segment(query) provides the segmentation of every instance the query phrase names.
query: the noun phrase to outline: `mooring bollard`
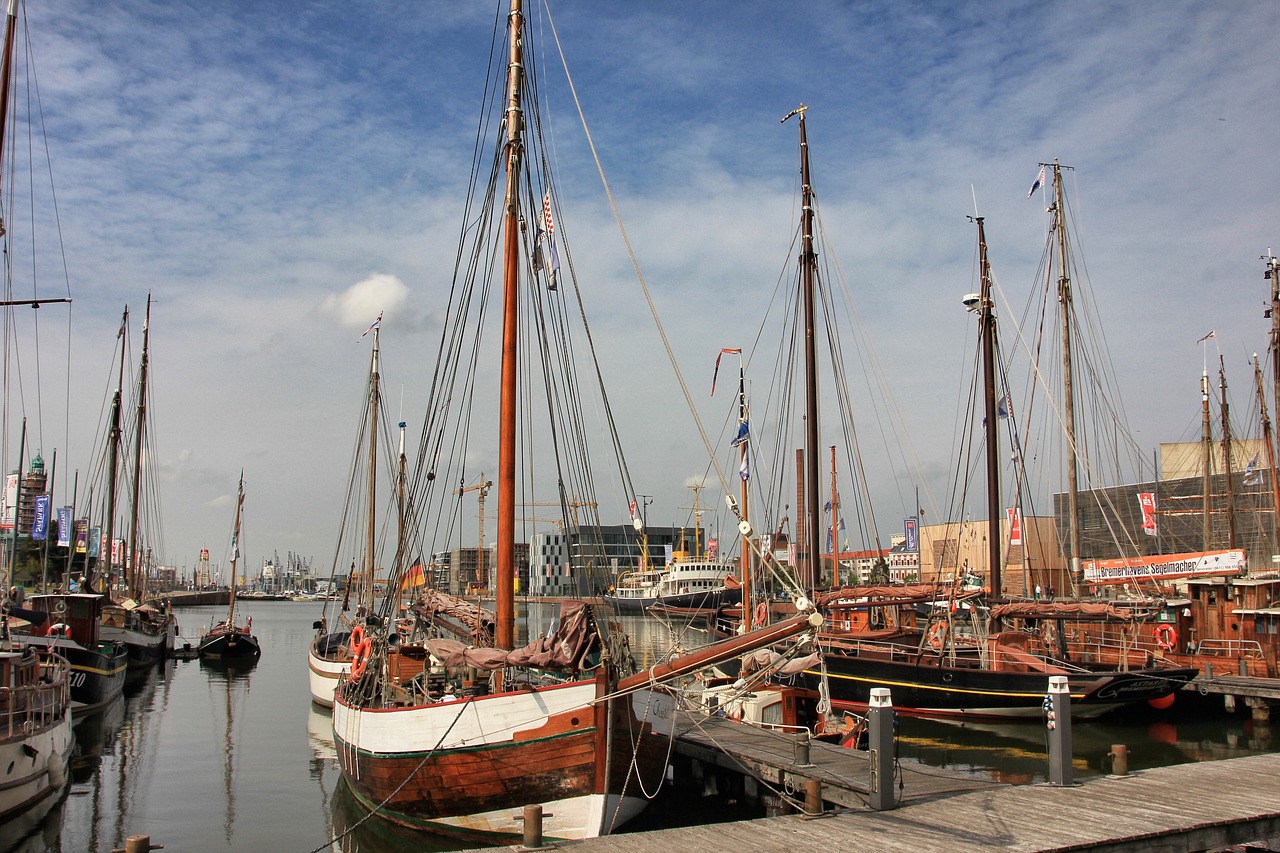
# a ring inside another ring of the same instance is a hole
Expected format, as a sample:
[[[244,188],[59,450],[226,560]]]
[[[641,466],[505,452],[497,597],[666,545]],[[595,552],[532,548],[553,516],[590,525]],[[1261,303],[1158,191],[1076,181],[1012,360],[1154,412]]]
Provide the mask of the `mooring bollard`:
[[[823,805],[821,780],[810,779],[805,781],[805,812],[806,816],[817,816],[823,814]]]
[[[1119,776],[1124,776],[1128,774],[1128,753],[1126,745],[1118,744],[1112,744],[1111,750],[1108,754],[1112,759],[1112,775]]]
[[[530,805],[523,808],[523,847],[530,849],[535,849],[543,847],[543,807],[539,805]]]
[[[164,845],[152,844],[150,835],[131,835],[126,838],[125,847],[113,849],[110,853],[148,853],[152,850],[160,850],[164,849]]]
[[[806,729],[796,734],[794,753],[795,757],[795,764],[799,766],[811,766],[810,757],[810,734]]]

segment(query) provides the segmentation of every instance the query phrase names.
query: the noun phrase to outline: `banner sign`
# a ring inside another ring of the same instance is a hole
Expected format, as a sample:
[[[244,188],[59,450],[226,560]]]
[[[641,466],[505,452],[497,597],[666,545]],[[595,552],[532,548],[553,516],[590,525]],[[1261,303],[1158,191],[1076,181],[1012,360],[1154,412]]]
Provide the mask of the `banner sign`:
[[[1139,493],[1138,498],[1140,505],[1143,519],[1142,528],[1145,534],[1151,536],[1156,536],[1158,532],[1156,517],[1155,497],[1154,493]]]
[[[57,512],[58,534],[57,545],[60,547],[69,547],[71,543],[72,525],[72,508],[68,506],[58,508]]]
[[[1084,565],[1084,581],[1089,584],[1115,584],[1141,580],[1165,580],[1184,577],[1240,574],[1245,571],[1247,564],[1244,550],[1234,550],[1164,555],[1111,560],[1087,561]]]
[[[1022,522],[1021,513],[1019,508],[1009,508],[1006,510],[1009,523],[1009,545],[1022,545]]]
[[[906,551],[912,553],[919,553],[918,524],[918,520],[913,517],[907,517],[904,521]]]
[[[36,541],[42,541],[46,539],[49,519],[49,511],[51,500],[50,495],[37,495],[35,501],[34,514],[31,532],[31,538]]]

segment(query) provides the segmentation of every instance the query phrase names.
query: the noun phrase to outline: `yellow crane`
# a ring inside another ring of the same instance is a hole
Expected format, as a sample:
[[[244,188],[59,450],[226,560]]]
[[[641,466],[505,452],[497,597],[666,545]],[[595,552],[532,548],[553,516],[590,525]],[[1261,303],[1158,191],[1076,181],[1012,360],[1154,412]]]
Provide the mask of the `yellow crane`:
[[[488,582],[485,554],[484,523],[485,519],[484,510],[485,500],[489,490],[493,485],[492,481],[485,479],[485,475],[481,472],[477,483],[469,486],[462,486],[453,494],[461,496],[470,491],[478,491],[478,537],[477,560],[477,580],[487,588]]]

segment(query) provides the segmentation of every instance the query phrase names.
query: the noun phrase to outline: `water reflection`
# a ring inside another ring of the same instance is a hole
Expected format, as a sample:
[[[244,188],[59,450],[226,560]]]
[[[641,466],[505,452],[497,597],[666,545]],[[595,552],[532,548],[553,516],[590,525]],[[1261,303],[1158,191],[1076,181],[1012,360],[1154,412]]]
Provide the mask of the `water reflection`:
[[[1115,745],[1127,746],[1130,772],[1199,761],[1223,759],[1276,751],[1280,746],[1272,736],[1272,727],[1211,707],[1174,715],[1162,714],[1142,704],[1094,721],[1075,721],[1072,725],[1073,775],[1083,778],[1111,773],[1112,751]],[[905,717],[899,724],[899,757],[913,762],[963,772],[1013,784],[1043,783],[1048,779],[1048,732],[1040,722],[994,722],[944,721]]]

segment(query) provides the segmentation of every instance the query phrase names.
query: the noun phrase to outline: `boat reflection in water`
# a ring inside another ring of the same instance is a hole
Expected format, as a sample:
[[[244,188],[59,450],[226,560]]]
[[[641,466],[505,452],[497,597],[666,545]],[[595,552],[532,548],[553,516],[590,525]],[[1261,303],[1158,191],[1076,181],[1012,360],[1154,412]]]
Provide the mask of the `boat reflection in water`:
[[[1096,721],[1075,721],[1072,725],[1073,771],[1077,778],[1110,774],[1112,767],[1111,753],[1115,745],[1127,746],[1129,772],[1194,762],[1239,757],[1276,751],[1280,744],[1274,737],[1280,730],[1218,709],[1206,709],[1193,716],[1166,715],[1144,705],[1114,713]],[[908,763],[948,769],[1011,784],[1035,784],[1047,782],[1049,769],[1047,730],[1043,724],[1028,722],[949,721],[910,717],[901,719],[899,730],[899,757]]]

